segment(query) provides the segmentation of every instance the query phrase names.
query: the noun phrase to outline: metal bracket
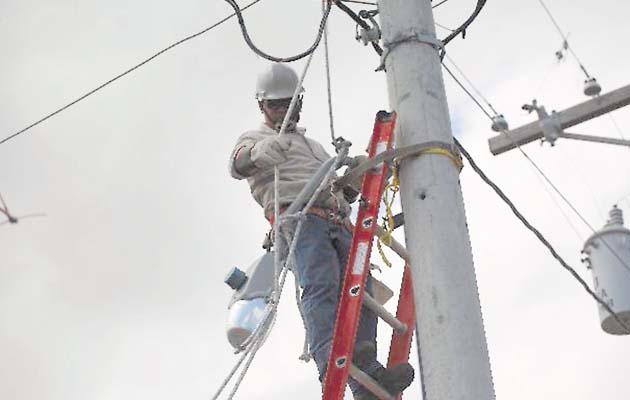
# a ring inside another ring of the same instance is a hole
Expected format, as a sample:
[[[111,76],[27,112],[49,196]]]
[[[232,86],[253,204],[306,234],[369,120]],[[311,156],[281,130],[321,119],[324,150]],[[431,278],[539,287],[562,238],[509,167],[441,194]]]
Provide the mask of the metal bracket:
[[[376,14],[363,10],[358,14],[361,18],[369,20],[373,27],[368,28],[368,29],[361,27],[357,24],[355,30],[355,39],[360,42],[366,47],[369,43],[377,43],[381,38],[381,31],[377,21],[372,17]]]
[[[439,52],[445,51],[442,41],[435,37],[422,34],[414,34],[409,36],[403,37],[384,44],[384,50],[381,56],[381,62],[379,66],[375,71],[385,71],[385,63],[387,58],[392,51],[401,44],[409,42],[415,42],[424,44],[428,45],[432,47]]]
[[[543,140],[549,142],[551,146],[554,146],[557,139],[562,136],[563,132],[559,118],[555,110],[549,116],[544,106],[538,106],[536,100],[534,99],[531,104],[526,104],[522,106],[522,109],[527,111],[530,113],[536,110],[539,120],[539,124],[544,136]]]

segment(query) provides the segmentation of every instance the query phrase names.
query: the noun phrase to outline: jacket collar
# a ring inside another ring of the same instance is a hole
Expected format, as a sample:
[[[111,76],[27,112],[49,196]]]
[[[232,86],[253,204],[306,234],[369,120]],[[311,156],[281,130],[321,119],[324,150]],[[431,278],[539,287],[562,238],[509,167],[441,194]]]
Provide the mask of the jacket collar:
[[[270,134],[277,134],[278,132],[268,126],[263,122],[260,126],[260,130],[265,133]],[[304,136],[306,132],[306,128],[298,126],[294,132]]]

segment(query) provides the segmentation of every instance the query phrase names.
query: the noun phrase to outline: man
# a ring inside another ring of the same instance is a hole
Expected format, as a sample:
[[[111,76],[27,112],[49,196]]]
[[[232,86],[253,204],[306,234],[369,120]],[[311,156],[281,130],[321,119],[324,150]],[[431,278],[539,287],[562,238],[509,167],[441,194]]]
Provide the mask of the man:
[[[288,207],[305,185],[329,156],[321,144],[305,136],[305,130],[297,126],[301,113],[303,88],[299,88],[300,94],[283,135],[278,135],[292,98],[299,84],[299,80],[295,72],[285,64],[273,63],[258,77],[256,98],[265,121],[258,129],[246,132],[240,136],[230,158],[230,173],[236,179],[247,179],[254,199],[263,207],[266,219],[271,220],[274,212],[274,166],[279,167],[279,201],[281,209]],[[331,345],[337,306],[352,237],[348,219],[350,205],[343,196],[334,196],[328,191],[323,191],[307,214],[295,248],[295,272],[302,288],[302,306],[309,335],[309,348],[319,370],[319,379],[323,382]],[[412,383],[414,370],[407,362],[386,370],[376,359],[376,337],[377,317],[371,310],[364,308],[361,314],[356,340],[354,362],[392,394],[399,393]],[[366,400],[377,399],[374,395],[350,378],[349,383],[355,399]],[[368,277],[367,292],[371,291],[371,277]]]

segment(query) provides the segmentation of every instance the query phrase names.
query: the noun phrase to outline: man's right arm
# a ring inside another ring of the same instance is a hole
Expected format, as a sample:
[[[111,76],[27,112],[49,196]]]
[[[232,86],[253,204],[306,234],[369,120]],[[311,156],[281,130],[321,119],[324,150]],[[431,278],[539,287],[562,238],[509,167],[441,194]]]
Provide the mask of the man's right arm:
[[[233,178],[240,179],[246,178],[256,174],[257,168],[251,158],[251,151],[255,143],[247,142],[237,146],[232,154],[232,157],[230,163],[230,171]]]
[[[238,179],[243,179],[282,163],[288,160],[286,153],[289,149],[291,145],[291,139],[286,135],[270,135],[258,140],[240,140],[234,150],[230,163],[230,169],[232,176]]]

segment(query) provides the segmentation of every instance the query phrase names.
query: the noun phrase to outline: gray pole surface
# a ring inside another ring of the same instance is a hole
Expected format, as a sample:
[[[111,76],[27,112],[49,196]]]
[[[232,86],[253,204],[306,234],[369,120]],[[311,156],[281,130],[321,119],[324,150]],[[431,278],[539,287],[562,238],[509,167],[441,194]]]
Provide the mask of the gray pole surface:
[[[410,257],[415,297],[418,348],[422,382],[423,398],[427,400],[489,400],[495,397],[475,275],[459,180],[459,170],[451,159],[441,154],[426,154],[405,159],[401,164],[399,173],[402,205],[405,218],[406,244]],[[396,132],[396,148],[432,141],[453,142],[438,50],[428,42],[435,41],[435,30],[430,0],[380,0],[379,6],[385,52],[389,52],[385,61],[390,104],[397,113]]]

